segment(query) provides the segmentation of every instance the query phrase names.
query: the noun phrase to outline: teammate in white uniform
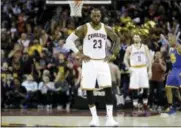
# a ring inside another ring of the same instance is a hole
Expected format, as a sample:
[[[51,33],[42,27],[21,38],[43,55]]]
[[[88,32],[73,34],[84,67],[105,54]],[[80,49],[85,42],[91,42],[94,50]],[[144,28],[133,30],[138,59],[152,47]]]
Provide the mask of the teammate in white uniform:
[[[87,91],[87,97],[89,106],[92,116],[92,120],[90,124],[90,126],[99,126],[99,120],[95,104],[95,99],[93,95],[93,91],[95,88],[96,80],[97,80],[100,88],[104,88],[105,92],[107,116],[106,126],[117,126],[118,124],[113,118],[112,90],[110,69],[107,61],[111,60],[111,56],[107,57],[106,56],[106,46],[107,36],[109,36],[113,42],[113,46],[111,50],[112,54],[115,55],[117,51],[118,53],[119,43],[119,37],[115,34],[111,28],[107,26],[100,22],[101,16],[101,12],[97,9],[93,9],[91,12],[91,19],[92,21],[83,25],[79,27],[67,38],[65,46],[72,50],[74,53],[82,59],[82,76],[81,87],[82,89]],[[80,53],[78,49],[76,47],[74,41],[78,39],[78,38],[83,39],[83,53]]]
[[[134,35],[133,40],[134,40],[134,44],[133,44],[127,48],[124,59],[124,63],[125,63],[130,72],[130,83],[129,87],[132,92],[133,102],[133,106],[137,108],[138,106],[138,91],[139,89],[143,89],[143,103],[145,108],[147,106],[148,98],[149,79],[150,77],[151,79],[152,72],[151,67],[152,63],[151,56],[149,50],[147,46],[141,43],[141,39],[139,35]]]

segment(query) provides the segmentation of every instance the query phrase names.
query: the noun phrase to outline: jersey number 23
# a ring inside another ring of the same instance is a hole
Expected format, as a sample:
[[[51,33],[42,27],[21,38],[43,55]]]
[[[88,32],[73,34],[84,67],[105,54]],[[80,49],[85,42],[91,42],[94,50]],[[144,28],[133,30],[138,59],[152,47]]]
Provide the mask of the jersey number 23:
[[[95,49],[100,48],[98,49],[102,48],[102,40],[93,40],[93,44],[94,42],[93,47]]]

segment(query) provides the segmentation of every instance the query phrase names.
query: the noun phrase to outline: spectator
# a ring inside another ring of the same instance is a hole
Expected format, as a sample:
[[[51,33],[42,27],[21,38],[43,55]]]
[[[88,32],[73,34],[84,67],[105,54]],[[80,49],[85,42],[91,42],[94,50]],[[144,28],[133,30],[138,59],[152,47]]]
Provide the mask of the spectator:
[[[33,30],[34,38],[35,39],[39,39],[41,35],[41,27],[39,26],[34,26]]]
[[[1,72],[1,78],[6,78],[7,74],[9,74],[10,73],[9,68],[8,61],[7,63],[6,61],[2,63]]]
[[[71,76],[68,77],[69,73],[70,74],[69,70],[70,71],[68,67],[67,66],[65,59],[65,56],[63,54],[59,54],[59,57],[57,63],[57,73],[54,73],[57,75],[55,75],[56,77],[54,81],[55,82],[55,86],[57,90],[61,90],[59,91],[58,92],[58,97],[62,97],[62,99],[58,101],[57,101],[61,107],[62,105],[67,108],[65,109],[68,111],[70,111],[70,86],[67,81],[67,80],[71,80],[67,78],[70,78]],[[71,81],[68,82],[72,83],[72,79]]]
[[[54,84],[55,83],[51,82],[50,83],[49,74],[44,73],[44,76],[43,74],[42,79],[43,81],[39,83],[38,90],[40,90],[39,100],[39,104],[47,105],[46,106],[47,109],[51,109],[53,104],[57,103],[55,101],[56,96],[55,98],[55,89]]]
[[[33,42],[34,38],[34,33],[32,32],[32,28],[31,24],[28,24],[26,25],[27,37],[30,41],[31,42]]]
[[[37,87],[37,82],[35,82],[32,75],[28,75],[26,80],[22,83],[22,87],[23,86],[26,88],[27,92],[31,92],[29,93],[34,92],[36,91],[38,86]]]
[[[26,80],[22,83],[22,87],[23,86],[26,88],[27,92],[35,92],[36,91],[38,86],[37,85],[37,81],[36,83],[33,79],[33,76],[32,75],[28,75]]]
[[[11,108],[12,107],[12,103],[10,99],[11,99],[11,98],[10,94],[13,89],[13,78],[11,74],[7,74],[6,76],[2,78],[1,84],[2,94],[2,102],[1,106],[4,108],[9,108],[10,107]]]
[[[163,106],[165,104],[163,103],[164,101],[163,91],[164,87],[164,77],[166,69],[166,65],[162,57],[162,56],[161,52],[156,52],[154,59],[154,61],[152,65],[152,77],[150,81],[150,91],[149,100],[150,108],[152,108],[154,103],[156,105],[159,107]]]
[[[5,53],[4,50],[1,49],[1,63],[8,61],[7,60],[5,57]]]
[[[36,49],[39,53],[40,55],[42,53],[43,49],[42,45],[40,45],[39,41],[35,39],[34,41],[33,39],[33,44],[29,47],[28,52],[28,53],[31,57]]]
[[[60,29],[58,27],[54,32],[52,36],[49,38],[52,40],[55,47],[58,46],[58,42],[61,38],[62,37],[62,33],[58,30]]]
[[[41,75],[44,69],[48,68],[47,67],[49,57],[47,51],[48,53],[47,49],[44,49],[41,53],[40,55],[36,49],[34,52],[34,62],[36,71],[36,75],[37,75],[39,76],[35,79],[39,81],[41,79]]]
[[[18,38],[18,34],[16,26],[16,23],[14,22],[12,22],[10,31],[11,37],[12,42],[16,42]]]
[[[59,46],[54,47],[53,52],[54,54],[59,53],[63,53],[61,54],[67,55],[69,51],[68,50],[64,48],[64,44],[65,40],[59,40],[58,45]]]
[[[27,50],[25,49],[23,53],[23,56],[21,58],[21,62],[20,60],[21,64],[21,72],[23,72],[23,75],[32,74],[34,69],[34,66],[32,57],[29,55]]]
[[[41,32],[41,36],[39,42],[40,40],[40,44],[43,46],[47,46],[46,45],[48,41],[48,37],[49,39],[48,35],[45,30],[42,30]]]
[[[65,81],[68,76],[68,69],[66,64],[65,57],[64,55],[60,53],[58,57],[58,59],[56,63],[57,71],[56,75],[57,73],[55,80],[56,83],[59,82]]]
[[[21,60],[20,62],[22,55],[22,49],[20,45],[18,44],[17,43],[14,47],[14,49],[10,52],[8,56],[9,68],[12,73],[14,78],[16,78],[21,77],[23,72],[22,72],[21,68],[22,70],[21,65]]]
[[[26,88],[28,97],[25,102],[25,103],[27,106],[28,107],[32,106],[30,105],[34,106],[35,105],[36,107],[37,103],[37,95],[38,85],[36,81],[34,81],[34,79],[32,75],[28,75],[26,80],[22,83],[22,86]]]
[[[9,99],[9,102],[14,106],[12,107],[19,108],[24,105],[24,102],[26,98],[26,91],[25,87],[21,86],[20,81],[18,79],[14,79],[13,90],[12,88],[11,93],[10,91],[8,95]]]
[[[6,32],[2,32],[1,35],[1,47],[4,51],[5,50],[6,53],[5,54],[10,52],[11,50],[12,48],[13,50],[13,46],[14,46],[11,40],[11,38],[8,38],[8,34]]]
[[[31,40],[27,39],[27,36],[24,32],[23,34],[22,32],[21,37],[18,41],[18,43],[24,47],[24,48],[28,48],[30,43],[30,41]]]
[[[25,19],[24,21],[25,17],[23,13],[22,13],[18,15],[18,24],[16,25],[18,25],[17,29],[18,27],[18,32],[20,33],[24,33],[25,31]],[[21,42],[20,41],[20,43],[21,43]]]
[[[18,16],[21,12],[21,10],[19,6],[18,7],[18,3],[15,3],[15,4],[12,9],[14,15]]]

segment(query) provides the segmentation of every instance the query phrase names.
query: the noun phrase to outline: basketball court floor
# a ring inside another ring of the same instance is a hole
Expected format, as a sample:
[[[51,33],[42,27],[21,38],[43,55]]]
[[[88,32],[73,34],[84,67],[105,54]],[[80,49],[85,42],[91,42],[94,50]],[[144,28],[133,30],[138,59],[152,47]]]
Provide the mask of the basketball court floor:
[[[52,111],[34,109],[26,110],[18,110],[15,109],[11,110],[2,110],[1,125],[3,127],[78,127],[88,127],[89,121],[92,119],[88,110],[76,110],[69,112],[62,112],[53,109]],[[169,128],[177,127],[181,127],[181,112],[176,113],[176,115],[170,116],[163,115],[157,114],[152,114],[148,116],[129,116],[130,111],[126,111],[120,110],[114,113],[115,118],[119,123],[121,128],[122,127],[139,127],[137,128],[144,127],[171,127]],[[102,110],[97,113],[100,115],[100,123],[101,127],[104,127],[105,123],[105,117],[106,113]]]

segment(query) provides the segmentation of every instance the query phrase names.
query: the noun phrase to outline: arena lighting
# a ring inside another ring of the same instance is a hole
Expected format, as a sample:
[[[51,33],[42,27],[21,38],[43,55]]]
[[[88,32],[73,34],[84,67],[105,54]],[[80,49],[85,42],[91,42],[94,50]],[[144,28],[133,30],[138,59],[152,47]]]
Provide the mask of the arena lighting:
[[[83,4],[110,4],[113,2],[110,0],[86,0],[88,1],[83,1]],[[46,0],[46,4],[69,4],[70,2],[71,1],[57,0]]]

